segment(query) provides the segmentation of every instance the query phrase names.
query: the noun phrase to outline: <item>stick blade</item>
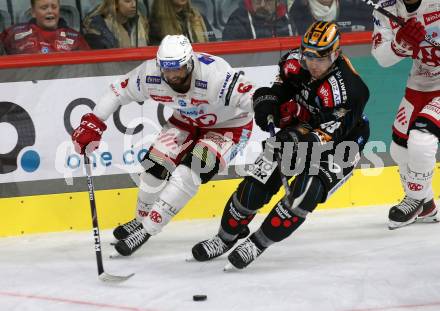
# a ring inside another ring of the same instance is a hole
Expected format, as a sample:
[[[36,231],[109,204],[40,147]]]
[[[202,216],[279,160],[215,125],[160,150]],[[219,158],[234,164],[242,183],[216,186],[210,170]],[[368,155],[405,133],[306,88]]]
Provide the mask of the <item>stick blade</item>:
[[[135,275],[136,274],[132,273],[126,276],[118,276],[109,274],[105,272],[102,272],[98,277],[101,281],[111,283],[120,283],[125,281]]]

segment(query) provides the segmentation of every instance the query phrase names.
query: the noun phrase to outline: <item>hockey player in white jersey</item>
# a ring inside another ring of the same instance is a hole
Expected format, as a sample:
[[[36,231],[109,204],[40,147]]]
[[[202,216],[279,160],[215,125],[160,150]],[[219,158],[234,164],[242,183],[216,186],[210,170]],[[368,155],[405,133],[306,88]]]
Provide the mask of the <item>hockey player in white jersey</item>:
[[[405,193],[404,199],[398,204],[392,207],[389,212],[389,228],[394,229],[410,224],[416,221],[431,222],[437,222],[439,218],[433,197],[432,181],[440,132],[440,49],[433,46],[423,40],[426,34],[440,44],[440,0],[380,0],[379,5],[404,21],[405,25],[401,27],[387,17],[378,12],[374,13],[374,27],[372,53],[380,65],[384,67],[389,67],[406,58],[412,58],[413,63],[404,97],[399,106],[393,126],[393,140],[390,147],[390,152],[393,159],[399,166],[401,180]]]
[[[159,47],[156,59],[146,61],[110,86],[108,91],[100,100],[92,113],[88,113],[82,117],[80,126],[75,130],[72,136],[77,151],[81,153],[92,151],[97,148],[102,134],[106,127],[104,122],[122,105],[132,102],[151,100],[173,109],[173,113],[152,145],[142,162],[145,171],[141,173],[135,218],[129,222],[116,228],[113,234],[118,241],[114,247],[119,254],[129,256],[148,240],[150,236],[157,234],[186,204],[197,192],[200,184],[208,181],[220,170],[226,166],[245,145],[251,134],[253,121],[252,100],[254,85],[245,78],[242,72],[237,72],[223,59],[212,55],[194,52],[188,39],[183,34],[164,37]]]

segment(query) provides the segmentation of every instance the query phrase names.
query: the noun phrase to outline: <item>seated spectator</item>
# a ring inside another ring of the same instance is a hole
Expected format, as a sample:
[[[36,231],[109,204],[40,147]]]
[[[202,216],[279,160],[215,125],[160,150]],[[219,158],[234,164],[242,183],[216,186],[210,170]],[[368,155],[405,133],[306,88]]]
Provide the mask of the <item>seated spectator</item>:
[[[365,5],[365,3],[361,0],[341,0],[340,14],[336,21],[339,27],[340,31],[344,32],[367,31],[372,31],[374,27],[372,13],[373,9],[372,6]]]
[[[222,33],[222,40],[230,40],[251,39],[277,37],[292,36],[297,34],[295,26],[291,23],[287,14],[287,6],[285,1],[273,0],[243,0],[243,4],[232,13],[228,20]]]
[[[296,0],[291,7],[289,13],[290,17],[296,24],[300,35],[304,34],[307,30],[307,26],[318,20],[323,21],[333,21],[338,24],[340,31],[344,32],[357,31],[365,31],[373,29],[373,24],[371,10],[360,0],[331,0]]]
[[[123,48],[143,46],[147,45],[149,41],[148,34],[149,27],[146,19],[141,15],[137,14],[136,7],[136,0],[104,0],[101,4],[96,7],[85,19],[83,24],[84,26],[83,30],[85,37],[91,48],[96,49]]]
[[[80,33],[68,27],[66,23],[60,16],[60,5],[59,0],[30,0],[31,6],[32,19],[28,22],[14,25],[3,31],[0,35],[0,39],[3,43],[6,54],[20,54],[43,53],[60,52],[89,49],[89,46]]]
[[[166,35],[173,35],[184,34],[193,43],[207,42],[216,40],[214,33],[211,26],[204,16],[191,4],[190,0],[154,0],[152,8],[152,13],[150,18],[151,26],[150,35],[151,41],[155,44],[159,44]]]

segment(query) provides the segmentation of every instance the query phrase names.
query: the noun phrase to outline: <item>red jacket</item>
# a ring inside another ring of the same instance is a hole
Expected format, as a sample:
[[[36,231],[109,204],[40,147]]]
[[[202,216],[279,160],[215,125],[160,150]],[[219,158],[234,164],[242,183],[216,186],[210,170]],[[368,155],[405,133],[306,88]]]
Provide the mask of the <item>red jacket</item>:
[[[34,18],[30,22],[21,24],[14,25],[0,33],[0,39],[3,43],[6,54],[30,54],[41,53],[62,52],[78,50],[86,50],[90,49],[87,43],[80,33],[68,27],[64,20],[60,19],[57,30],[45,30],[36,25]]]

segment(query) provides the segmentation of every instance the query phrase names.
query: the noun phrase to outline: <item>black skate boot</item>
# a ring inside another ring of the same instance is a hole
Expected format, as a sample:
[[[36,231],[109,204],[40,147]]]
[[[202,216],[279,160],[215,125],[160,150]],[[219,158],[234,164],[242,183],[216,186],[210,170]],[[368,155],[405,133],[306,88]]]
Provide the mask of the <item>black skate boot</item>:
[[[117,240],[121,240],[126,239],[129,235],[137,230],[137,229],[142,228],[141,223],[135,217],[134,219],[124,224],[120,225],[113,230],[113,234],[114,236]]]
[[[250,232],[249,228],[246,226],[234,241],[228,242],[223,240],[217,235],[210,239],[200,242],[193,246],[192,250],[192,254],[195,260],[200,261],[207,261],[213,259],[222,255],[231,249],[239,239],[245,238]]]
[[[405,196],[403,200],[398,204],[392,207],[389,212],[389,229],[391,230],[405,226],[415,222],[418,215],[422,213],[423,210],[424,200],[418,200],[408,197],[410,196]]]
[[[233,266],[237,269],[242,269],[246,267],[258,257],[266,248],[257,245],[254,240],[252,235],[239,245],[229,254],[228,259],[230,264],[225,267],[225,270],[230,270]]]
[[[118,253],[123,256],[130,256],[146,242],[147,242],[149,238],[151,235],[146,232],[143,228],[142,226],[131,234],[125,239],[119,241],[115,244],[115,248]]]
[[[423,204],[423,210],[417,217],[416,221],[419,222],[426,223],[430,223],[439,222],[440,220],[436,205],[433,199],[431,199]]]

